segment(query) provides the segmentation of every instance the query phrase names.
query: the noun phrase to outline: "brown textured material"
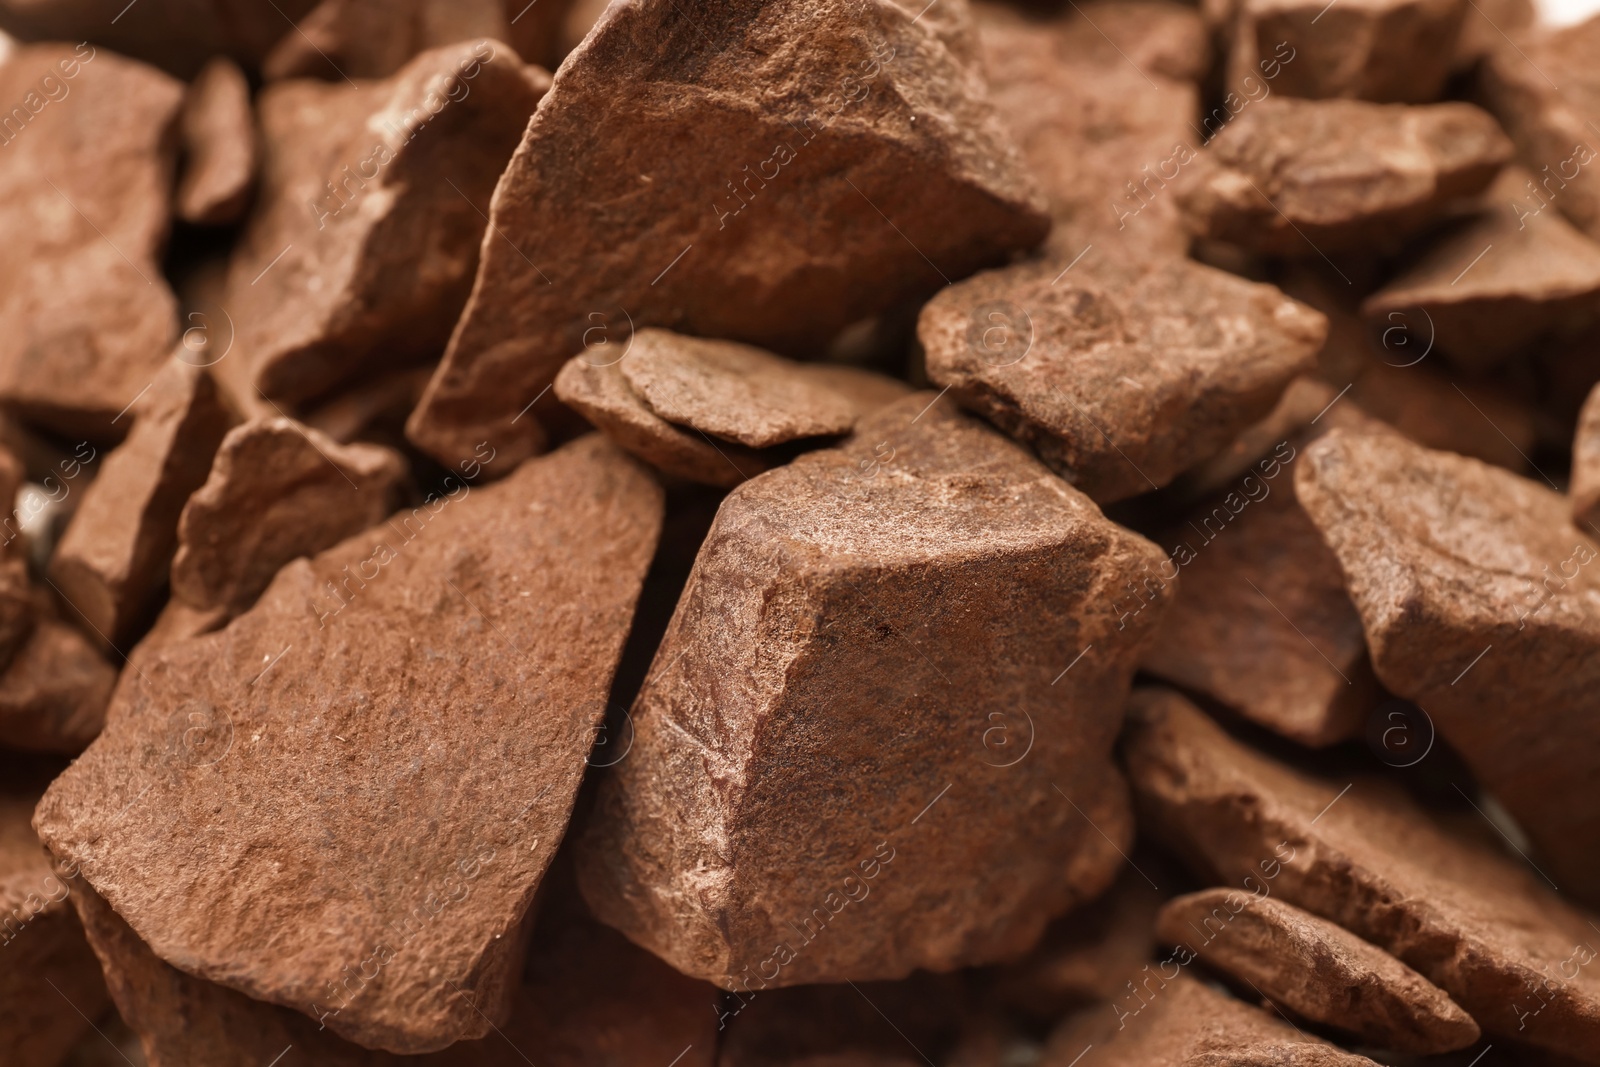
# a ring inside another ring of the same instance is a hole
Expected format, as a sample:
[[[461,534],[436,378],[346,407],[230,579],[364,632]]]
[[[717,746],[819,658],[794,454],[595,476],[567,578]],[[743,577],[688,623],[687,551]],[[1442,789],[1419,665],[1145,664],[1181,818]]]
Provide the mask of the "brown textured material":
[[[118,672],[77,629],[53,618],[40,618],[0,678],[0,746],[31,751],[76,755],[100,733]]]
[[[1455,46],[1468,6],[1468,0],[1360,0],[1327,7],[1326,0],[1238,0],[1229,58],[1230,82],[1254,73],[1261,60],[1282,59],[1282,75],[1271,88],[1287,96],[1317,99],[1350,98],[1381,102],[1421,103],[1439,99],[1455,60]]]
[[[423,1052],[488,1033],[510,1008],[529,904],[564,830],[660,524],[661,492],[640,467],[598,436],[588,436],[486,488],[473,486],[494,457],[464,468],[454,490],[309,560],[288,564],[252,609],[219,632],[161,647],[123,678],[104,734],[53,786],[38,810],[37,823],[55,855],[81,863],[85,876],[158,955],[188,972],[311,1015],[343,1037],[396,1051]]]
[[[105,986],[68,899],[75,882],[56,873],[30,824],[33,807],[58,765],[0,753],[0,962],[0,1067],[38,1067],[57,1064],[107,1004]]]
[[[1585,533],[1600,539],[1600,384],[1591,389],[1580,413],[1572,448],[1571,482],[1568,493],[1573,521]]]
[[[713,0],[687,19],[673,0],[632,0],[609,7],[594,30],[570,56],[497,187],[472,297],[407,432],[419,447],[445,461],[486,438],[512,459],[545,445],[538,410],[523,414],[598,326],[663,326],[689,334],[735,339],[782,352],[813,351],[848,325],[1043,240],[1049,224],[1040,201],[983,93],[966,4],[948,0],[918,15],[889,0]],[[671,151],[641,152],[639,145],[671,143]]]
[[[258,150],[249,86],[242,71],[230,60],[218,57],[207,63],[188,90],[179,124],[185,160],[175,196],[175,213],[180,219],[197,224],[225,224],[237,221],[247,206],[258,163]]]
[[[1576,230],[1555,210],[1536,211],[1523,200],[1529,174],[1519,167],[1507,167],[1489,190],[1487,209],[1430,243],[1417,260],[1364,302],[1361,308],[1374,334],[1405,328],[1421,346],[1430,338],[1441,353],[1468,370],[1489,369],[1527,344],[1552,333],[1572,333],[1600,318],[1600,245]]]
[[[966,1003],[958,978],[918,974],[903,982],[804,986],[726,998],[720,1021],[724,1028],[716,1067],[915,1067],[933,1057],[939,1064],[953,1064],[947,1053],[958,1038]]]
[[[228,430],[229,419],[208,373],[173,357],[130,411],[134,426],[124,443],[108,454],[95,481],[89,485],[51,561],[48,574],[59,595],[95,637],[108,646],[120,647],[136,633],[162,584],[176,544],[179,517],[189,495],[205,482],[214,452]]]
[[[1181,256],[1189,243],[1167,184],[1195,159],[1201,139],[1193,125],[1200,107],[1196,82],[1208,66],[1209,51],[1202,23],[1192,8],[1156,0],[1087,1],[1064,7],[1057,16],[1042,22],[1005,3],[976,4],[980,43],[994,104],[1045,191],[1055,223],[1048,245],[1073,257],[1088,244],[1135,253]]]
[[[1270,412],[1290,381],[1311,369],[1327,328],[1323,316],[1268,287],[1196,263],[1178,260],[1143,262],[1093,250],[1073,265],[1063,256],[991,271],[943,290],[924,307],[917,326],[931,380],[1038,452],[1045,462],[1098,502],[1110,502],[1157,488],[1227,446],[1238,433]]]
[[[232,261],[224,303],[238,329],[238,358],[248,360],[258,389],[277,400],[307,401],[370,370],[437,357],[466,299],[479,253],[491,191],[549,81],[545,71],[525,66],[503,42],[479,39],[423,52],[387,80],[352,83],[300,80],[270,85],[258,100],[265,155],[258,201]],[[441,458],[451,467],[473,453],[470,442],[461,454]]]
[[[1305,258],[1360,249],[1390,248],[1434,219],[1451,200],[1482,191],[1511,156],[1512,146],[1490,115],[1469,104],[1452,103],[1424,106],[1384,105],[1348,100],[1310,101],[1275,96],[1251,106],[1210,143],[1176,194],[1195,233],[1267,254]]]
[[[1460,68],[1469,69],[1504,47],[1508,37],[1514,40],[1522,39],[1537,20],[1537,10],[1533,0],[1473,0],[1464,14],[1457,42],[1456,64]],[[1478,85],[1484,85],[1481,72]]]
[[[1040,1067],[1071,1067],[1092,1047],[1094,1051],[1084,1060],[1098,1067],[1273,1067],[1378,1067],[1370,1058],[1344,1052],[1319,1038],[1308,1036],[1286,1022],[1224,994],[1179,971],[1173,979],[1145,987],[1154,992],[1128,1008],[1116,1004],[1083,1012],[1058,1026],[1038,1063]]]
[[[1600,802],[1587,786],[1600,759],[1600,723],[1593,714],[1593,694],[1600,681],[1600,623],[1592,607],[1600,592],[1600,537],[1571,525],[1567,500],[1542,484],[1462,456],[1425,449],[1396,436],[1355,436],[1339,431],[1311,446],[1295,475],[1301,503],[1339,559],[1363,622],[1376,672],[1390,690],[1425,707],[1441,733],[1549,857],[1557,884],[1579,898],[1600,899]],[[1516,718],[1507,719],[1508,700],[1519,710]]]
[[[390,511],[397,484],[406,472],[404,459],[389,449],[365,444],[341,445],[314,430],[282,417],[234,427],[222,442],[206,482],[187,501],[178,524],[178,546],[171,572],[173,597],[196,609],[222,609],[230,616],[249,608],[280,567],[297,557],[313,555],[381,521]]]
[[[918,393],[867,417],[841,448],[818,451],[738,487],[724,500],[632,713],[638,741],[606,782],[578,852],[583,890],[596,914],[683,971],[743,992],[799,983],[903,977],[916,967],[945,969],[1015,956],[1036,942],[1049,918],[1107,888],[1130,830],[1119,776],[1106,758],[1118,724],[1117,701],[1159,611],[1119,634],[1108,604],[1117,586],[1159,558],[1153,545],[1104,519],[1095,507],[1014,444],[927,393]],[[980,801],[1028,813],[1001,826],[972,817]]]
[[[1156,930],[1166,944],[1182,947],[1203,963],[1234,978],[1299,1017],[1355,1035],[1366,1045],[1427,1056],[1467,1047],[1479,1039],[1479,1027],[1447,994],[1386,952],[1338,926],[1283,901],[1237,889],[1214,888],[1176,898],[1162,908]]]
[[[1373,779],[1322,781],[1303,774],[1244,747],[1174,692],[1137,691],[1131,705],[1127,763],[1139,805],[1141,829],[1188,858],[1207,880],[1282,899],[1340,925],[1392,954],[1449,994],[1486,1032],[1592,1063],[1600,1060],[1600,974],[1594,966],[1599,939],[1585,915],[1547,890],[1536,874],[1490,845],[1448,835],[1398,789]]]
[[[182,85],[158,71],[92,46],[49,45],[18,48],[0,66],[0,98],[7,110],[0,140],[6,163],[0,172],[0,323],[0,402],[63,433],[103,441],[116,440],[126,427],[112,422],[144,389],[169,354],[177,326],[175,300],[161,273],[160,257],[170,222],[170,189],[176,151],[175,123],[182,101]]]

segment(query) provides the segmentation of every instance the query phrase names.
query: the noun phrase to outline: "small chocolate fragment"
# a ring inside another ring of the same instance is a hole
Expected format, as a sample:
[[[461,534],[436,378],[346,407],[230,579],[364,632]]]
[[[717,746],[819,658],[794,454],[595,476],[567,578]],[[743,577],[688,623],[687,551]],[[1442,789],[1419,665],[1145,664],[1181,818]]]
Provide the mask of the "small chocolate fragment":
[[[55,855],[79,863],[86,878],[160,957],[192,974],[306,1013],[348,1040],[410,1054],[489,1034],[510,1009],[531,898],[563,834],[661,521],[662,493],[640,466],[592,434],[490,486],[478,486],[493,453],[463,466],[456,488],[316,556],[284,566],[255,606],[218,632],[157,647],[121,680],[105,733],[51,786],[36,821]]]
[[[59,764],[0,753],[0,961],[0,1062],[9,1067],[31,1067],[57,1064],[107,1004],[105,985],[67,898],[80,883],[55,872],[30,823],[33,806]]]
[[[207,62],[189,88],[179,122],[185,160],[175,196],[175,214],[188,223],[219,225],[237,221],[245,210],[253,184],[259,156],[248,82],[237,65],[222,56]]]
[[[1361,436],[1339,431],[1310,446],[1295,476],[1303,507],[1339,560],[1363,623],[1376,672],[1389,690],[1420,705],[1477,776],[1549,856],[1557,883],[1578,899],[1600,899],[1600,802],[1586,786],[1600,760],[1600,723],[1592,713],[1594,688],[1600,684],[1600,619],[1592,609],[1600,590],[1600,530],[1574,528],[1566,499],[1538,483],[1469,458],[1422,448],[1396,435]],[[1520,710],[1515,720],[1505,716],[1508,700]]]
[[[1270,412],[1291,380],[1311,370],[1326,328],[1324,317],[1267,285],[1252,282],[1185,260],[1139,261],[1095,250],[1072,265],[1061,256],[987,272],[941,291],[921,312],[917,334],[926,350],[928,377],[1014,437],[1036,449],[1046,463],[1099,503],[1114,501],[1164,486],[1181,472],[1224,448],[1238,433]]]
[[[1560,214],[1523,203],[1529,173],[1515,166],[1504,169],[1487,194],[1488,206],[1469,221],[1436,239],[1413,264],[1362,303],[1362,311],[1374,334],[1405,329],[1422,347],[1431,339],[1439,351],[1464,368],[1475,372],[1489,369],[1524,346],[1546,335],[1574,333],[1600,318],[1600,245],[1573,228]]]
[[[733,339],[789,354],[819,349],[846,326],[1041,241],[1049,227],[1042,205],[982,91],[966,5],[950,0],[919,15],[890,0],[721,0],[686,20],[675,0],[641,0],[609,6],[591,35],[568,57],[495,192],[477,281],[442,362],[407,429],[414,444],[447,462],[486,439],[511,460],[543,448],[546,434],[532,405],[568,359],[605,332],[661,325],[687,334]]]
[[[1270,894],[1333,922],[1389,952],[1449,994],[1486,1032],[1593,1063],[1600,1061],[1600,980],[1592,966],[1596,936],[1584,914],[1549,890],[1534,872],[1483,841],[1449,835],[1401,791],[1377,779],[1323,781],[1298,772],[1240,744],[1180,696],[1169,691],[1141,690],[1130,703],[1126,755],[1139,806],[1141,829],[1185,857],[1207,881]]]
[[[1110,1005],[1089,1009],[1067,1020],[1054,1031],[1038,1067],[1071,1067],[1092,1048],[1095,1067],[1285,1067],[1378,1067],[1371,1059],[1346,1052],[1180,972],[1171,980],[1149,980],[1139,998],[1130,993]]]
[[[1201,237],[1228,242],[1262,254],[1303,258],[1354,250],[1389,249],[1436,218],[1450,201],[1481,191],[1511,157],[1513,147],[1491,116],[1470,104],[1450,103],[1425,106],[1385,105],[1349,100],[1312,101],[1273,97],[1252,105],[1211,142],[1176,193],[1191,228]]]
[[[523,65],[503,42],[484,39],[435,49],[417,56],[389,79],[357,83],[299,80],[269,85],[258,100],[265,154],[258,201],[232,261],[224,304],[238,328],[239,358],[248,361],[257,389],[279,401],[306,402],[366,372],[436,358],[462,309],[478,259],[490,194],[549,81],[545,71]],[[450,467],[471,455],[478,436],[459,454],[441,458]]]
[[[1388,953],[1336,925],[1261,892],[1214,888],[1176,898],[1162,907],[1156,930],[1166,944],[1180,946],[1205,964],[1249,985],[1251,989],[1300,1017],[1353,1034],[1370,1046],[1425,1055],[1438,1054],[1469,1046],[1480,1038],[1479,1027],[1447,994]]]
[[[1328,5],[1325,0],[1238,0],[1228,67],[1230,84],[1259,89],[1264,80],[1272,93],[1314,99],[1349,98],[1380,102],[1422,103],[1438,99],[1454,64],[1456,43],[1469,0],[1364,0]]]
[[[397,484],[406,472],[404,459],[387,448],[362,444],[342,445],[290,419],[281,417],[237,426],[223,439],[206,482],[187,501],[178,524],[178,547],[171,570],[173,596],[196,610],[221,609],[230,617],[247,609],[284,564],[297,557],[313,555],[379,522],[389,513]]]
[[[60,597],[106,647],[120,647],[135,635],[163,581],[176,544],[179,516],[190,494],[204,483],[215,451],[229,428],[229,417],[207,372],[174,358],[165,365],[130,412],[134,425],[125,442],[108,454],[96,479],[83,492],[83,497],[48,567],[50,580]]]
[[[841,447],[816,451],[738,487],[725,498],[632,712],[635,747],[606,779],[577,854],[582,888],[596,914],[683,971],[745,994],[773,985],[902,977],[918,967],[942,970],[1014,957],[1032,946],[1051,918],[1108,887],[1131,829],[1118,776],[1107,758],[1117,727],[1116,701],[1160,612],[1153,609],[1119,632],[1110,602],[1119,586],[1158,558],[1153,545],[1117,526],[1017,445],[922,392],[870,415]],[[983,815],[998,806],[1028,814],[996,822]]]
[[[9,108],[0,138],[6,158],[0,176],[0,316],[0,401],[24,416],[66,435],[102,442],[119,439],[127,424],[114,421],[149,383],[170,352],[177,327],[175,300],[161,272],[160,258],[170,222],[170,190],[176,152],[174,126],[182,99],[182,85],[156,70],[87,44],[76,46],[50,44],[18,48],[0,66],[0,98]]]
[[[20,750],[71,755],[80,752],[99,734],[118,673],[77,629],[53,618],[40,618],[0,678],[0,745]]]
[[[1572,448],[1571,480],[1568,493],[1572,518],[1575,525],[1586,532],[1600,529],[1600,384],[1591,389],[1580,413]]]

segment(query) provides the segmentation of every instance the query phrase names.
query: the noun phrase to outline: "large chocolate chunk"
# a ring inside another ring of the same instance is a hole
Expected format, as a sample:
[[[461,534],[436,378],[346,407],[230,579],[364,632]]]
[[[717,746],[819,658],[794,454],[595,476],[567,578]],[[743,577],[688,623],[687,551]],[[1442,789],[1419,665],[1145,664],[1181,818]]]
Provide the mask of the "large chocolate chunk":
[[[16,48],[0,66],[0,99],[9,110],[0,116],[0,206],[0,323],[0,402],[66,434],[103,441],[119,439],[127,425],[115,421],[147,386],[170,353],[177,326],[175,300],[161,272],[160,258],[170,221],[170,189],[176,153],[175,124],[184,93],[181,84],[158,71],[90,45],[51,45]]]
[[[1600,977],[1593,966],[1600,940],[1587,916],[1548,890],[1537,875],[1485,842],[1449,835],[1400,791],[1375,779],[1323,781],[1293,770],[1234,741],[1188,702],[1170,691],[1136,692],[1131,708],[1127,760],[1144,830],[1189,859],[1208,880],[1280,898],[1320,916],[1381,947],[1448,993],[1486,1032],[1593,1063],[1600,1059]]]
[[[917,324],[930,378],[1017,439],[1034,447],[1045,462],[1098,502],[1110,502],[1157,488],[1226,446],[1239,432],[1271,411],[1291,379],[1312,369],[1326,330],[1324,317],[1272,288],[1185,260],[1140,261],[1093,249],[1074,264],[1062,256],[991,271],[945,289],[926,305]]]
[[[918,15],[889,0],[713,0],[688,16],[674,0],[637,0],[610,6],[590,35],[567,59],[495,192],[477,283],[438,372],[407,428],[414,443],[449,462],[486,437],[510,459],[543,448],[545,433],[533,405],[566,361],[600,333],[659,325],[695,335],[730,338],[789,353],[817,348],[847,325],[1043,240],[1049,221],[983,93],[966,6],[951,0]]]
[[[1005,438],[923,392],[863,419],[848,444],[807,454],[734,490],[722,504],[633,710],[635,748],[605,782],[579,851],[582,886],[596,914],[680,969],[744,993],[775,985],[901,977],[918,967],[941,970],[1015,956],[1036,942],[1049,918],[1108,887],[1131,829],[1119,777],[1106,758],[1118,725],[1115,703],[1159,614],[1153,610],[1119,633],[1111,601],[1120,585],[1160,558],[1151,544],[1106,520],[1090,502]],[[979,816],[997,805],[1011,814],[999,823]]]
[[[1201,236],[1226,241],[1261,253],[1302,258],[1369,248],[1391,248],[1436,217],[1451,200],[1481,191],[1511,157],[1511,145],[1490,115],[1468,104],[1452,103],[1415,107],[1343,100],[1311,101],[1274,97],[1246,109],[1207,148],[1177,194],[1191,227]]]
[[[1268,999],[1301,1017],[1354,1035],[1370,1046],[1420,1054],[1437,1054],[1469,1046],[1479,1038],[1479,1027],[1447,994],[1388,953],[1328,921],[1260,892],[1214,888],[1176,898],[1163,907],[1156,928],[1165,943],[1187,950],[1187,955],[1244,983]]]
[[[353,83],[300,80],[270,85],[258,100],[265,154],[258,202],[232,261],[224,304],[237,327],[239,352],[230,358],[248,360],[258,389],[277,400],[307,401],[369,370],[435,358],[449,336],[472,282],[492,189],[549,81],[543,70],[524,66],[507,44],[485,39],[425,51],[386,81]],[[443,462],[452,466],[469,456],[478,437]]]
[[[260,159],[249,87],[243,72],[227,58],[217,58],[207,63],[190,86],[181,117],[180,127],[185,158],[175,197],[175,213],[186,222],[215,225],[236,222],[246,208]]]
[[[486,488],[474,487],[494,453],[465,467],[453,490],[308,560],[288,564],[252,609],[221,631],[157,648],[124,677],[102,737],[51,787],[36,822],[55,855],[79,864],[89,882],[163,959],[192,974],[307,1013],[345,1038],[394,1051],[423,1052],[484,1034],[504,1018],[514,993],[529,905],[565,827],[661,522],[662,493],[638,465],[597,436],[588,436]]]

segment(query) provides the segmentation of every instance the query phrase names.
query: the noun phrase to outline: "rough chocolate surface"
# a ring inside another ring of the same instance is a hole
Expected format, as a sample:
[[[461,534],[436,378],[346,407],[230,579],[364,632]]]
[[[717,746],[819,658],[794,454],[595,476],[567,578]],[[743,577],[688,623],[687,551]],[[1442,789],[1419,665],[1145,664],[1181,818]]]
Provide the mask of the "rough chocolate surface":
[[[590,36],[569,56],[498,186],[473,295],[407,433],[421,448],[447,462],[485,438],[514,459],[543,447],[545,432],[532,405],[566,360],[592,342],[594,329],[624,331],[654,325],[792,352],[822,345],[846,325],[1043,240],[1049,221],[984,95],[965,4],[950,0],[920,17],[888,0],[715,0],[688,17],[670,0],[634,0],[609,7]]]
[[[1159,609],[1118,633],[1110,602],[1116,588],[1158,558],[1151,544],[1106,521],[1089,501],[998,434],[922,392],[864,419],[847,445],[812,453],[742,485],[725,499],[633,711],[636,747],[605,783],[579,852],[582,887],[595,913],[683,971],[744,992],[798,983],[902,977],[917,967],[943,969],[1013,957],[1036,942],[1048,919],[1109,886],[1129,830],[1121,782],[1106,757],[1118,726],[1115,706]],[[1002,827],[971,817],[977,804],[1011,813]]]
[[[341,445],[313,429],[282,417],[238,425],[222,440],[206,482],[189,497],[178,523],[178,545],[171,572],[173,597],[198,610],[221,609],[230,617],[248,608],[282,566],[297,557],[312,555],[376,524],[388,514],[405,467],[404,459],[387,448],[362,444]]]
[[[531,896],[562,836],[660,523],[661,492],[635,463],[595,435],[526,465],[495,487],[474,486],[494,454],[464,470],[459,489],[281,572],[256,606],[222,631],[163,647],[124,677],[103,736],[50,788],[36,821],[55,855],[80,864],[88,881],[163,959],[192,974],[304,1012],[346,1038],[396,1051],[422,1052],[486,1033],[509,1010]]]
[[[24,751],[77,754],[99,734],[118,672],[76,628],[50,617],[39,618],[27,638],[0,677],[0,745]]]
[[[259,160],[259,153],[249,87],[244,73],[233,62],[221,57],[208,61],[189,88],[180,118],[180,132],[184,156],[182,172],[175,195],[175,214],[184,221],[200,224],[224,224],[238,221],[247,206]]]
[[[63,433],[115,441],[126,428],[111,421],[138,397],[167,357],[177,330],[176,306],[159,264],[170,221],[170,188],[176,152],[175,124],[182,99],[182,85],[161,72],[95,47],[51,44],[18,48],[0,66],[0,100],[20,110],[23,122],[10,110],[0,140],[5,157],[0,184],[0,323],[0,401]]]
[[[1214,888],[1176,898],[1162,907],[1156,931],[1166,944],[1184,948],[1206,965],[1246,983],[1266,998],[1306,1019],[1355,1035],[1369,1046],[1419,1054],[1437,1054],[1469,1046],[1479,1038],[1479,1027],[1448,995],[1394,957],[1342,928],[1281,900],[1235,889]]]
[[[1377,673],[1390,690],[1421,705],[1489,791],[1500,799],[1550,858],[1556,883],[1581,898],[1600,898],[1600,805],[1587,800],[1585,786],[1600,755],[1600,729],[1590,711],[1600,663],[1600,623],[1593,606],[1600,593],[1600,531],[1572,527],[1566,500],[1542,484],[1465,457],[1425,449],[1393,435],[1361,436],[1338,431],[1311,446],[1295,477],[1300,501],[1340,561],[1362,620]],[[1520,728],[1506,729],[1507,700],[1519,709]]]
[[[1597,938],[1586,915],[1550,892],[1536,874],[1490,845],[1447,834],[1398,789],[1373,779],[1326,781],[1303,774],[1241,745],[1175,693],[1147,689],[1134,693],[1126,760],[1139,808],[1141,828],[1186,857],[1206,879],[1257,893],[1262,887],[1388,951],[1449,994],[1486,1032],[1593,1063],[1600,1048],[1600,980],[1593,966]]]
[[[479,39],[422,52],[387,80],[355,83],[300,80],[271,84],[258,101],[264,148],[260,195],[231,263],[224,305],[237,325],[239,352],[230,358],[248,360],[256,387],[275,400],[304,402],[371,369],[437,357],[466,299],[477,261],[492,189],[549,81],[542,69],[526,67],[503,42]],[[442,462],[452,466],[469,456],[478,437]]]
[[[1158,488],[1227,445],[1238,433],[1270,412],[1291,380],[1311,369],[1325,333],[1324,317],[1271,288],[1186,260],[1144,261],[1094,249],[1074,264],[1062,256],[990,271],[941,291],[922,311],[918,326],[930,379],[1016,438],[1034,447],[1046,463],[1098,502],[1110,502]]]
[[[1344,100],[1312,101],[1272,96],[1248,108],[1207,146],[1177,194],[1190,226],[1197,234],[1268,254],[1306,258],[1365,248],[1391,248],[1432,220],[1452,200],[1481,191],[1511,156],[1511,144],[1490,115],[1469,104],[1449,103],[1417,107]]]
[[[1569,500],[1574,524],[1587,533],[1600,528],[1600,384],[1590,391],[1581,411],[1572,447],[1572,467]]]

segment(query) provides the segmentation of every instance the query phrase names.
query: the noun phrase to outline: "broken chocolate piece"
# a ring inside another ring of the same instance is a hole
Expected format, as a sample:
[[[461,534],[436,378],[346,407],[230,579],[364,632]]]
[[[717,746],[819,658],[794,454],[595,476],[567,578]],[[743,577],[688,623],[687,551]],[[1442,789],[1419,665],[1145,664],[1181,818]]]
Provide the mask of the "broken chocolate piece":
[[[926,305],[917,325],[930,379],[1019,440],[1035,448],[1046,463],[1098,502],[1110,502],[1157,488],[1224,447],[1241,431],[1270,412],[1291,380],[1312,369],[1326,329],[1324,317],[1265,284],[1256,284],[1196,263],[1176,260],[1142,262],[1091,251],[1073,265],[1058,257],[990,271],[945,289]]]
[[[26,417],[65,434],[98,442],[118,440],[126,427],[115,420],[149,383],[170,352],[177,329],[175,300],[161,273],[160,257],[169,226],[170,190],[176,150],[174,126],[182,99],[182,85],[161,72],[87,44],[73,46],[53,44],[18,48],[0,66],[0,99],[13,108],[0,132],[7,163],[0,170],[0,245],[6,249],[0,269],[0,400]]]
[[[1106,757],[1118,726],[1114,707],[1160,608],[1118,631],[1111,601],[1120,585],[1159,559],[1153,545],[1104,519],[1091,503],[991,429],[922,392],[863,419],[847,444],[805,455],[734,490],[723,502],[633,711],[635,748],[605,781],[578,851],[581,885],[596,914],[683,971],[745,994],[774,985],[902,977],[918,967],[943,970],[1017,955],[1037,941],[1048,919],[1108,887],[1130,830],[1120,781]],[[998,824],[973,814],[997,803],[1021,805],[1029,816]]]
[[[1438,216],[1448,202],[1483,190],[1512,155],[1511,143],[1488,114],[1469,104],[1449,103],[1417,107],[1344,100],[1312,101],[1273,97],[1249,107],[1210,143],[1176,193],[1190,226],[1198,235],[1274,256],[1307,257],[1365,249],[1391,249]]]
[[[1591,607],[1600,594],[1600,530],[1574,528],[1565,498],[1535,482],[1466,457],[1422,448],[1396,435],[1362,436],[1338,430],[1309,447],[1296,473],[1297,496],[1345,571],[1350,595],[1361,614],[1375,669],[1389,691],[1420,704],[1472,770],[1549,856],[1558,884],[1581,899],[1600,899],[1600,805],[1586,785],[1600,761],[1600,724],[1591,713],[1593,692],[1600,681],[1600,621]],[[1515,722],[1505,718],[1508,699],[1521,709]]]
[[[285,566],[255,606],[221,631],[156,649],[120,687],[104,734],[51,786],[36,821],[55,855],[81,864],[85,877],[160,957],[192,974],[304,1012],[347,1039],[400,1052],[423,1052],[488,1033],[510,1008],[531,898],[563,833],[661,521],[662,493],[641,467],[592,434],[486,488],[476,486],[494,453],[463,465],[456,487],[315,557]],[[310,924],[318,937],[289,936]]]
[[[206,482],[187,501],[178,524],[178,547],[171,570],[173,596],[195,609],[222,609],[230,617],[248,608],[282,565],[297,557],[312,555],[380,522],[389,513],[397,484],[406,472],[403,458],[386,448],[363,444],[341,445],[318,432],[282,417],[238,426],[223,439]]]
[[[1184,699],[1170,691],[1142,690],[1130,702],[1126,762],[1138,798],[1141,828],[1188,859],[1207,880],[1284,900],[1333,922],[1384,949],[1445,991],[1487,1032],[1594,1063],[1600,1046],[1600,978],[1590,966],[1600,940],[1583,914],[1548,890],[1536,874],[1487,844],[1448,834],[1399,790],[1375,779],[1322,781],[1291,769],[1236,742]]]
[[[175,358],[168,361],[132,409],[133,427],[126,441],[107,455],[101,471],[87,489],[49,565],[49,579],[63,600],[106,647],[121,647],[136,633],[161,586],[176,544],[179,516],[190,494],[204,482],[213,456],[231,421],[207,372]]]
[[[1173,979],[1146,979],[1146,994],[1136,998],[1131,993],[1108,1006],[1089,1009],[1065,1021],[1053,1034],[1038,1067],[1070,1067],[1092,1047],[1095,1067],[1213,1067],[1218,1065],[1312,1067],[1378,1067],[1371,1059],[1346,1052],[1178,971]]]
[[[1467,1047],[1481,1036],[1477,1024],[1440,989],[1386,952],[1336,925],[1261,892],[1214,888],[1176,898],[1162,907],[1156,930],[1165,943],[1187,949],[1189,956],[1246,984],[1254,991],[1298,1016],[1357,1036],[1367,1045],[1428,1056]]]
[[[689,334],[733,339],[788,353],[817,349],[849,324],[1043,240],[1049,221],[981,89],[965,4],[945,3],[920,17],[890,0],[724,0],[685,20],[674,0],[639,0],[610,6],[595,29],[567,59],[495,192],[477,281],[441,365],[407,428],[412,442],[447,463],[486,438],[511,461],[542,448],[546,435],[532,406],[566,361],[604,332],[659,325]],[[664,138],[673,143],[670,153],[639,150]]]
[[[1600,384],[1591,389],[1580,413],[1572,448],[1571,482],[1568,493],[1573,521],[1579,528],[1587,531],[1600,529]]]
[[[80,752],[99,734],[118,673],[76,628],[49,617],[39,619],[0,677],[0,745],[20,750],[71,755]]]
[[[1262,77],[1270,81],[1270,92],[1313,99],[1349,98],[1380,102],[1422,103],[1438,99],[1454,64],[1456,43],[1467,7],[1467,0],[1366,0],[1329,6],[1325,0],[1238,0],[1228,66],[1230,84],[1259,89]]]
[[[1374,335],[1405,329],[1420,347],[1431,340],[1441,353],[1468,370],[1487,370],[1527,344],[1550,334],[1572,334],[1600,318],[1600,246],[1573,228],[1559,213],[1523,203],[1530,174],[1518,167],[1507,167],[1489,190],[1486,209],[1432,243],[1415,262],[1364,302],[1362,310]]]
[[[255,386],[278,401],[309,401],[369,370],[437,357],[471,288],[491,190],[548,83],[548,74],[522,64],[507,44],[480,39],[424,52],[385,81],[329,84],[306,80],[272,84],[258,101],[265,155],[258,201],[232,263],[224,304],[238,327],[240,354],[254,371]],[[470,456],[477,437],[460,454],[443,458],[448,467]]]
[[[175,197],[176,216],[190,223],[215,225],[237,222],[247,206],[259,157],[248,83],[243,72],[229,59],[218,57],[206,63],[190,87],[181,113],[180,128],[185,158]]]

